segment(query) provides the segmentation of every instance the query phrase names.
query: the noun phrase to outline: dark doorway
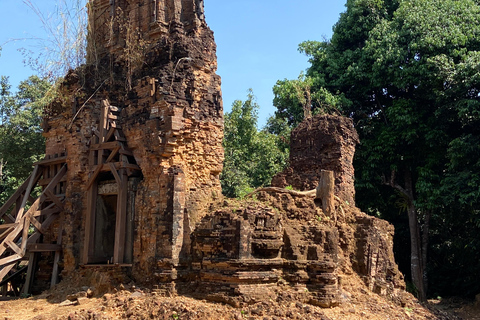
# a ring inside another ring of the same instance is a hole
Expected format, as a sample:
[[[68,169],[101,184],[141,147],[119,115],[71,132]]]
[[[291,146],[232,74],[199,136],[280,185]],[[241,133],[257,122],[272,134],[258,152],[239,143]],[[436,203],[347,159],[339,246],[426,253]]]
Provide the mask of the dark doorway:
[[[115,237],[115,232],[117,209],[117,195],[102,195],[98,194],[96,202],[95,218],[94,241],[93,256],[89,262],[96,264],[108,264],[113,262]]]

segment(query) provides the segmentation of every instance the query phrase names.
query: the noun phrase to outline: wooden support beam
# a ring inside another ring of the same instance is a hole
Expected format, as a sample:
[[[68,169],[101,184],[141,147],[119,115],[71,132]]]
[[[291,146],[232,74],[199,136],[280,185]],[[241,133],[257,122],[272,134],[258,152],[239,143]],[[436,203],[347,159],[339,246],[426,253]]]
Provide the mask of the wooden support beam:
[[[4,258],[0,259],[0,265],[4,265],[4,269],[1,270],[0,273],[0,279],[3,278],[2,274],[3,270],[5,269],[5,265],[7,265],[11,263],[15,262],[22,258],[22,256],[17,254],[13,254],[13,255],[8,256]],[[13,265],[12,266],[13,268]]]
[[[23,226],[22,222],[21,224],[20,222],[15,228],[8,233],[0,246],[0,257],[6,251],[7,247],[5,244],[6,241],[15,241],[22,230]],[[3,265],[2,261],[0,258],[0,265]]]
[[[28,266],[25,284],[24,283],[23,292],[24,294],[28,294],[30,293],[30,289],[32,282],[33,275],[35,262],[36,258],[36,253],[30,253],[29,258]]]
[[[63,164],[66,162],[67,158],[67,156],[61,156],[61,157],[46,159],[44,159],[33,164],[36,165],[43,166],[47,166],[59,164]]]
[[[16,263],[12,262],[8,265],[5,265],[0,271],[0,281],[4,280],[3,279],[14,266],[15,264]]]
[[[30,218],[30,222],[40,233],[45,234],[45,232],[42,227],[41,223],[34,217],[33,216]]]
[[[63,202],[61,201],[60,200],[57,195],[55,195],[51,190],[47,190],[46,188],[45,193],[49,200],[50,200],[54,203],[55,203],[58,208],[63,211]]]
[[[46,216],[52,214],[61,212],[61,209],[57,207],[55,203],[51,203],[49,206],[43,209],[38,210],[33,213],[33,217],[44,216]]]
[[[106,142],[108,142],[112,137],[113,136],[115,135],[116,129],[112,127],[113,128],[110,128],[105,139]]]
[[[26,189],[31,179],[32,175],[30,175],[25,181],[16,191],[5,203],[1,208],[0,206],[0,219],[5,214],[14,203],[21,197],[23,193]]]
[[[108,142],[105,142],[97,144],[94,144],[90,146],[90,150],[112,150],[120,146],[120,142],[118,141],[112,141]]]
[[[127,209],[128,187],[128,177],[125,169],[121,169],[119,174],[121,183],[118,186],[117,206],[116,219],[115,233],[114,254],[114,259],[113,261],[115,264],[124,263],[125,245],[126,223]]]
[[[19,209],[16,215],[16,222],[19,222],[23,216],[25,206],[32,190],[35,184],[38,180],[40,178],[39,171],[39,166],[35,166],[29,182],[27,187],[25,191],[25,194]]]
[[[38,181],[38,185],[43,186],[47,185],[51,182],[52,178],[43,178],[45,179],[41,179]],[[60,181],[61,182],[66,182],[67,178],[65,175]]]
[[[36,243],[40,238],[42,234],[38,231],[35,232],[29,237],[27,242],[27,246],[31,244]]]
[[[117,148],[113,149],[113,150],[105,162],[106,163],[108,163],[112,161],[113,159],[118,153],[121,148],[119,145]]]
[[[8,229],[13,227],[13,228],[17,226],[19,224],[17,223],[12,223],[8,224],[0,224],[0,230],[4,229]]]
[[[22,253],[21,256],[23,257],[24,253],[25,254],[27,242],[28,240],[28,235],[30,227],[30,219],[33,213],[27,212],[27,213],[24,218],[23,222],[24,222],[22,233],[21,246]]]
[[[42,222],[41,227],[45,232],[53,222],[54,221],[55,221],[58,216],[58,214],[51,214],[46,220]]]
[[[14,243],[12,241],[8,240],[9,241],[5,241],[5,244],[12,249],[15,253],[19,255],[23,255],[23,253],[21,249]]]
[[[100,117],[100,121],[99,125],[100,129],[100,143],[102,143],[106,141],[105,139],[107,135],[107,125],[108,119],[109,105],[108,100],[102,100],[101,105],[102,103],[102,108]]]
[[[82,261],[83,264],[87,264],[89,260],[89,257],[93,254],[94,240],[95,217],[97,192],[98,186],[95,180],[90,188],[87,192],[87,210],[85,220],[85,234],[83,250]]]
[[[134,152],[129,151],[131,150],[125,149],[120,149],[119,152],[121,154],[129,156],[134,156],[133,153]]]
[[[8,234],[18,226],[16,224],[12,224],[15,225],[10,227],[9,228],[1,233],[0,234],[0,241],[6,237]]]
[[[61,248],[55,251],[55,253],[53,267],[51,282],[51,288],[58,283],[58,264],[60,260],[60,256],[62,248],[61,243],[62,245],[62,243],[63,221],[59,226],[58,230],[57,239],[57,245]]]
[[[15,222],[15,218],[9,214],[4,214],[6,215],[3,215],[2,219],[6,220],[4,221],[9,223],[13,223]]]
[[[27,250],[30,252],[57,252],[62,250],[62,246],[59,244],[51,244],[37,243],[27,244]]]
[[[103,164],[99,163],[96,168],[91,177],[90,177],[86,187],[87,190],[91,188],[96,179],[102,170],[103,166]]]
[[[109,163],[110,169],[118,185],[121,185],[121,178],[118,173],[116,167],[115,169],[115,165],[113,163]]]
[[[25,266],[21,267],[12,274],[2,280],[0,279],[0,286],[4,287],[5,286],[14,278],[20,275],[20,274],[28,267]],[[12,263],[12,270],[14,265],[15,267],[15,263]],[[2,294],[5,296],[6,294],[7,293]]]

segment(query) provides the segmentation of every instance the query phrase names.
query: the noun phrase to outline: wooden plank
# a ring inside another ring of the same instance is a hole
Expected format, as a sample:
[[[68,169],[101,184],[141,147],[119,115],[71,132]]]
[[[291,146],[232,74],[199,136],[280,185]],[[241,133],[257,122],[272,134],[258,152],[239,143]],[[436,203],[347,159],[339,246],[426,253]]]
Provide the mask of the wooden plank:
[[[62,248],[61,244],[62,244],[63,223],[62,221],[59,226],[58,230],[57,239],[57,245],[60,246],[60,249],[55,251],[55,252],[52,275],[51,282],[51,288],[58,283],[58,264],[60,260],[60,256]]]
[[[9,283],[8,282],[22,273],[22,272],[28,267],[24,266],[20,268],[11,275],[2,280],[1,280],[2,278],[0,276],[0,286],[4,286]],[[12,269],[14,265],[15,267],[15,263],[12,263]],[[5,293],[4,295],[6,295]]]
[[[120,170],[120,178],[121,182],[119,185],[117,201],[117,206],[116,221],[115,232],[114,255],[114,259],[113,261],[115,264],[124,263],[125,245],[126,223],[127,210],[128,188],[128,177],[125,169]]]
[[[27,244],[27,250],[30,252],[55,252],[60,251],[62,250],[62,246],[59,244],[51,244],[37,243]]]
[[[45,166],[60,164],[64,164],[66,162],[67,158],[67,156],[61,156],[61,157],[46,159],[41,160],[35,163],[34,164],[34,165]]]
[[[47,190],[46,188],[45,193],[49,200],[50,200],[57,205],[56,206],[62,210],[64,209],[63,204],[63,203],[51,190]]]
[[[105,141],[109,141],[114,135],[116,131],[116,128],[112,128],[114,127],[110,128],[105,139]]]
[[[30,236],[27,241],[27,247],[30,244],[35,243],[39,240],[42,234],[40,232],[36,231],[31,235]]]
[[[42,227],[41,223],[34,217],[33,216],[30,218],[30,222],[40,233],[45,234],[45,232]]]
[[[137,170],[141,170],[141,169],[138,165],[134,164],[126,163],[122,163],[121,167],[123,168]]]
[[[32,175],[30,175],[25,181],[16,191],[5,203],[1,208],[0,206],[0,218],[7,212],[9,208],[13,205],[26,189],[28,185]]]
[[[115,129],[115,136],[116,140],[121,141],[126,141],[125,136],[122,130],[121,129],[117,129],[116,131]]]
[[[6,215],[3,215],[2,219],[4,219],[4,221],[9,223],[13,223],[15,222],[15,218],[9,214],[4,214]]]
[[[45,232],[53,222],[57,219],[58,215],[59,214],[51,214],[46,220],[42,222],[41,227]]]
[[[17,261],[21,259],[23,257],[17,254],[14,254],[2,259],[0,259],[0,265],[6,265]],[[1,275],[2,271],[3,273],[3,268],[1,272],[0,270],[0,278],[2,278]],[[4,267],[5,269],[5,266]]]
[[[52,178],[44,178],[46,179],[41,179],[38,181],[38,185],[43,186],[47,185],[51,182]],[[59,181],[61,182],[65,182],[67,181],[67,177],[65,176]]]
[[[14,227],[11,227],[6,230],[2,233],[0,235],[0,241],[6,237],[11,231],[15,229],[15,225]]]
[[[29,182],[27,187],[20,207],[16,215],[16,222],[19,222],[23,216],[25,206],[27,202],[29,196],[35,184],[38,180],[41,177],[38,175],[39,171],[39,166],[35,166]]]
[[[107,142],[96,144],[94,144],[90,146],[90,150],[104,150],[109,149],[107,150],[112,150],[120,146],[120,142],[118,141],[109,141],[111,142]]]
[[[3,241],[1,246],[0,244],[0,257],[6,251],[7,247],[4,245],[5,241],[15,241],[15,240],[23,229],[23,227],[22,223],[19,223],[13,230],[9,232],[9,233]],[[0,262],[0,265],[5,264]]]
[[[115,169],[115,165],[112,163],[109,164],[112,174],[113,174],[116,181],[119,186],[120,186],[122,181],[121,182],[121,178],[118,173],[116,167]]]
[[[104,164],[98,164],[95,170],[87,183],[86,190],[90,189],[101,171],[102,171],[103,165]]]
[[[27,213],[24,218],[24,223],[22,232],[21,247],[23,254],[20,256],[24,257],[23,256],[26,250],[26,247],[28,239],[28,234],[30,227],[30,219],[33,213],[34,212],[27,212]]]
[[[96,182],[94,182],[91,187],[87,192],[87,209],[85,221],[85,234],[83,250],[82,261],[83,264],[87,264],[90,256],[93,254],[94,238],[94,228],[96,204],[97,190],[98,187]]]
[[[101,137],[101,133],[95,128],[92,129],[94,130],[92,130],[95,135],[99,138]]]
[[[3,229],[7,229],[13,227],[13,228],[19,224],[15,223],[11,223],[9,224],[0,224],[0,230]]]
[[[11,265],[5,265],[0,271],[0,281],[3,280],[3,279],[14,266],[16,264],[13,262],[11,263],[9,264]]]
[[[118,153],[121,148],[119,145],[118,147],[113,150],[105,162],[106,163],[108,163],[112,161],[113,159]]]
[[[30,293],[30,289],[32,282],[33,275],[35,262],[36,258],[36,254],[34,253],[30,253],[29,258],[28,266],[25,284],[24,283],[23,292],[24,294],[28,294]]]
[[[129,151],[131,150],[125,149],[120,149],[119,153],[124,154],[122,155],[133,156],[133,152]]]
[[[33,215],[34,217],[50,215],[50,214],[60,212],[60,210],[56,205],[55,203],[51,203],[46,207],[42,209],[40,209],[34,212]]]
[[[9,240],[4,242],[6,243],[5,244],[9,246],[11,250],[12,249],[16,254],[23,256],[23,252],[22,251],[16,244]]]
[[[100,134],[100,143],[105,142],[105,140],[107,133],[107,123],[108,119],[109,105],[108,100],[102,100],[101,105],[102,103],[102,108],[100,117],[100,121],[99,125],[100,129],[99,128]]]

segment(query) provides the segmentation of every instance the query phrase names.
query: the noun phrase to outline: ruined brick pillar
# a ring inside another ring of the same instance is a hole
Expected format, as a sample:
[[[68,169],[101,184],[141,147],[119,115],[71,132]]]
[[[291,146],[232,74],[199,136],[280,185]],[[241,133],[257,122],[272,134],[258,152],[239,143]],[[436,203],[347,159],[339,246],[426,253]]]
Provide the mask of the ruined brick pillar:
[[[353,159],[356,145],[360,141],[351,119],[340,116],[328,115],[317,115],[302,122],[293,130],[291,135],[290,166],[272,179],[272,186],[285,187],[290,185],[296,190],[309,190],[317,188],[320,178],[321,170],[333,171],[335,178],[335,195],[353,205],[355,196]]]
[[[139,167],[138,172],[129,171],[129,181],[135,179],[135,188],[129,188],[128,210],[133,232],[131,247],[131,262],[134,277],[141,281],[163,280],[168,281],[176,278],[176,269],[181,269],[189,253],[191,228],[206,214],[206,208],[221,197],[220,176],[223,160],[223,109],[219,77],[216,73],[216,47],[212,31],[206,26],[202,0],[94,0],[89,3],[89,26],[87,64],[67,75],[60,89],[63,96],[46,108],[45,133],[47,140],[47,154],[66,152],[68,168],[66,216],[65,269],[72,270],[82,263],[86,225],[89,204],[86,189],[98,165],[88,160],[94,135],[101,129],[100,118],[102,101],[107,101],[118,114],[109,116],[113,128],[119,128],[123,134],[111,138],[112,144],[117,140],[122,141],[128,150],[106,149],[103,158],[107,162],[114,151],[131,160],[128,169]],[[98,174],[99,183],[115,182],[109,172]]]

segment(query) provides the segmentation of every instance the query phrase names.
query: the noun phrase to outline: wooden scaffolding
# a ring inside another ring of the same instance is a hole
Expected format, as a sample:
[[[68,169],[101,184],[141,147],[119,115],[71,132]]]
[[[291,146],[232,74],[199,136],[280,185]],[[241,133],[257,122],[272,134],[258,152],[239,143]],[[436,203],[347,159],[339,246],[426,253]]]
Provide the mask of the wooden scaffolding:
[[[100,117],[99,130],[94,130],[94,135],[90,144],[89,157],[90,174],[87,186],[87,211],[85,227],[85,233],[84,248],[82,260],[83,265],[92,264],[97,263],[92,258],[95,245],[94,240],[95,224],[96,206],[98,194],[98,183],[101,179],[101,175],[112,175],[117,185],[117,198],[115,214],[115,234],[113,254],[111,263],[115,265],[125,264],[125,243],[128,189],[129,176],[138,175],[140,168],[136,163],[132,151],[128,148],[126,139],[119,123],[120,109],[114,106],[111,106],[106,99],[101,102],[102,108]]]
[[[34,165],[33,173],[27,179],[0,209],[0,286],[2,295],[6,295],[9,288],[17,295],[21,293],[29,293],[33,277],[37,253],[46,252],[54,252],[54,259],[51,280],[51,286],[56,284],[58,276],[58,264],[61,252],[62,228],[61,221],[54,229],[52,225],[63,210],[63,204],[65,197],[65,185],[67,168],[65,155],[52,155]],[[17,278],[23,274],[26,269],[26,280],[18,282]],[[38,191],[41,195],[35,196]],[[48,232],[48,237],[43,236]]]

